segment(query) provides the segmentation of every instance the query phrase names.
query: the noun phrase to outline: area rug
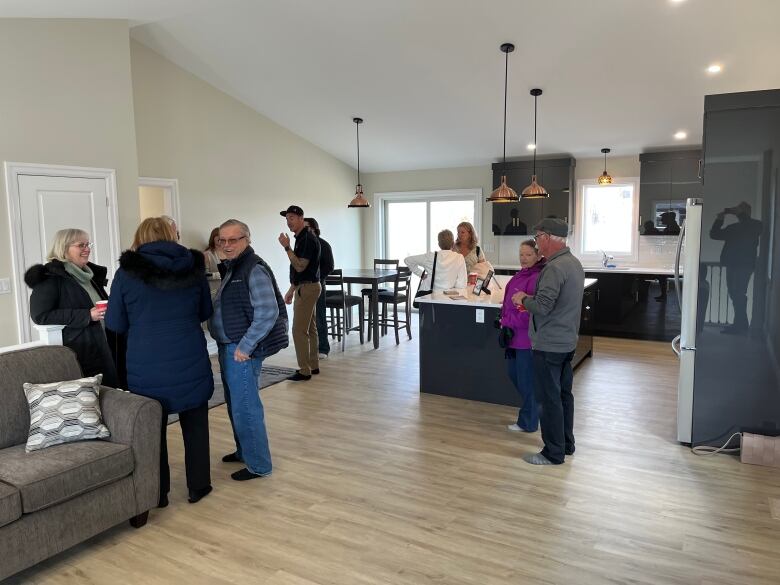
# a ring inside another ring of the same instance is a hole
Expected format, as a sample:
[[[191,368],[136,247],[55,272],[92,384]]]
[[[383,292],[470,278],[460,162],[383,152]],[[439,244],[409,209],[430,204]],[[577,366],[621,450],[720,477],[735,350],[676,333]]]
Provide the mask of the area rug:
[[[290,376],[294,374],[296,370],[291,368],[263,365],[261,376],[261,390],[285,380]],[[208,403],[208,408],[210,409],[225,403],[224,394],[224,389],[220,374],[216,373],[214,376],[214,392],[212,397]],[[178,421],[178,414],[170,414],[168,420],[168,424]]]

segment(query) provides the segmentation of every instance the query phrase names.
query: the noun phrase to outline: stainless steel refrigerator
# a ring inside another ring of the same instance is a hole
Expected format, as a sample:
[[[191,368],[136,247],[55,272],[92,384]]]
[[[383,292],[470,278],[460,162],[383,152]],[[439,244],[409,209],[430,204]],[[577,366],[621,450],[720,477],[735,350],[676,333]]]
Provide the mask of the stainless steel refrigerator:
[[[780,207],[780,90],[705,96],[702,179],[704,190],[701,199],[687,199],[686,218],[678,249],[676,275],[682,310],[681,333],[672,344],[681,361],[678,388],[678,439],[681,443],[720,445],[736,431],[780,436],[780,239],[778,235]]]

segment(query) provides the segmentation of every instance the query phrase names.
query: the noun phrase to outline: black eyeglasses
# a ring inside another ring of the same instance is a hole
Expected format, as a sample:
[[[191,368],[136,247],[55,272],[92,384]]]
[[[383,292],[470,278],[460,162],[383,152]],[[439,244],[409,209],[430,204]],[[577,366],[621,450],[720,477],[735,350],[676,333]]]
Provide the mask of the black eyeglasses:
[[[231,246],[234,245],[244,238],[246,238],[246,236],[242,236],[238,238],[232,238],[228,239],[218,238],[216,242],[220,245],[226,245],[226,244]]]

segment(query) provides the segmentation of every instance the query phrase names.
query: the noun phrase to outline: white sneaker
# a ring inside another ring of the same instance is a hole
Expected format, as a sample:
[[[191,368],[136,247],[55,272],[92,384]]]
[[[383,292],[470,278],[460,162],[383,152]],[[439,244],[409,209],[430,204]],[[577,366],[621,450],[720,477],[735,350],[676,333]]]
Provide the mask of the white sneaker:
[[[523,430],[521,427],[516,424],[510,424],[512,425],[507,425],[507,430],[514,432],[522,432]]]
[[[323,360],[327,359],[328,355],[328,354],[323,353],[319,353],[318,355],[318,359]]]

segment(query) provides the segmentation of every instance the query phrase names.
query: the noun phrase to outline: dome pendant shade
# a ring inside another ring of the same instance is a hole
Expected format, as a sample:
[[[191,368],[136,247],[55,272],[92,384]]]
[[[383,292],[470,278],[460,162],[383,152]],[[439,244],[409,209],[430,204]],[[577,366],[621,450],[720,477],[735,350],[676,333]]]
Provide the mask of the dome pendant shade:
[[[519,201],[519,198],[515,190],[508,186],[506,180],[506,176],[502,175],[499,187],[494,190],[486,201],[493,203],[510,203]]]
[[[493,191],[485,201],[491,203],[510,203],[519,201],[519,198],[515,190],[508,186],[506,180],[506,176],[502,175],[499,187]],[[505,43],[500,46],[500,50],[505,54],[505,80],[504,103],[503,132],[503,163],[506,163],[506,132],[507,110],[508,76],[508,57],[509,53],[514,51],[515,47],[510,43]]]
[[[542,95],[543,91],[539,88],[535,88],[530,91],[530,95],[534,96],[534,136],[533,173],[531,183],[521,192],[521,199],[536,199],[549,198],[550,196],[544,187],[537,182],[536,167],[536,157],[538,148],[537,133],[537,102],[538,96]]]
[[[370,202],[364,197],[363,187],[360,180],[360,157],[359,134],[359,125],[363,123],[363,118],[356,117],[352,119],[356,126],[357,161],[357,181],[355,193],[355,197],[348,203],[348,208],[370,208]]]
[[[356,187],[355,196],[348,205],[349,208],[369,208],[370,204],[364,195],[363,188],[361,184],[357,184]]]
[[[596,180],[598,185],[608,185],[613,183],[612,177],[607,173],[606,164],[606,157],[610,150],[609,148],[604,148],[600,150],[604,155],[604,170],[602,174]]]

